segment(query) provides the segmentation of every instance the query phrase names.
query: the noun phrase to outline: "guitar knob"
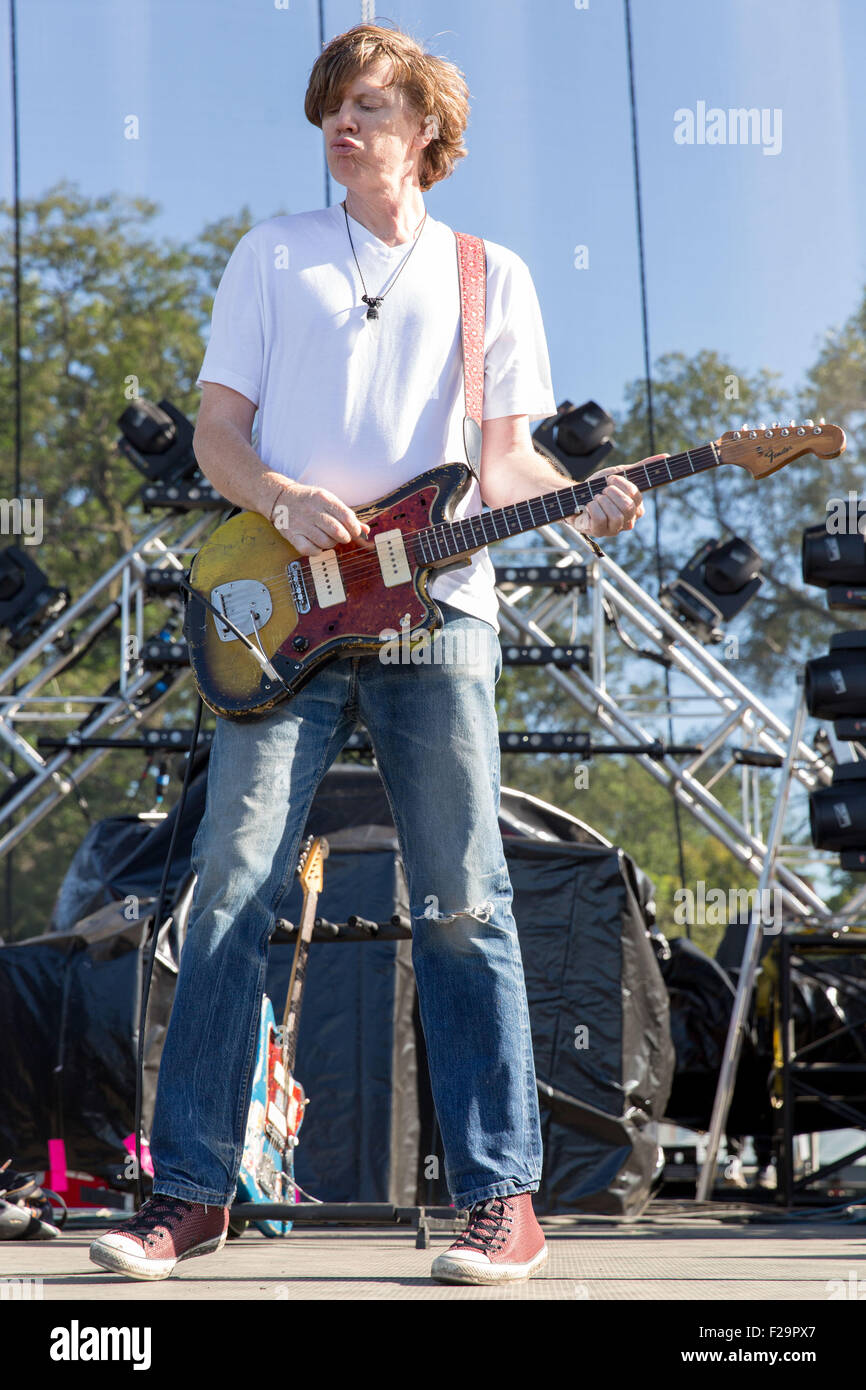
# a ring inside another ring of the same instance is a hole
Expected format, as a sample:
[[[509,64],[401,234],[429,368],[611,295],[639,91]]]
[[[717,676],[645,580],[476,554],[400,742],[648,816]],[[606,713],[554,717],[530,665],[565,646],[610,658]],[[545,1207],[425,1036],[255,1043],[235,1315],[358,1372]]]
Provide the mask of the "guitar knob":
[[[293,638],[292,645],[295,650],[301,652],[306,651],[309,646],[309,639],[300,635]]]

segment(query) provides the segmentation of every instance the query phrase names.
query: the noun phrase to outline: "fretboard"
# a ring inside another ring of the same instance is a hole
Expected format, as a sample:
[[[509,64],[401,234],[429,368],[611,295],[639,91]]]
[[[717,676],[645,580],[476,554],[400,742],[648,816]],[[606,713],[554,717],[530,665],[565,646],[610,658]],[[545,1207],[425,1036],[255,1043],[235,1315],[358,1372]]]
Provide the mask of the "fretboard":
[[[605,489],[608,479],[600,476],[501,508],[487,510],[459,521],[439,523],[416,532],[413,538],[417,563],[431,565],[445,559],[460,557],[496,541],[563,520],[577,512]],[[717,466],[721,463],[715,444],[710,443],[657,461],[631,466],[623,470],[624,476],[634,483],[642,493]]]

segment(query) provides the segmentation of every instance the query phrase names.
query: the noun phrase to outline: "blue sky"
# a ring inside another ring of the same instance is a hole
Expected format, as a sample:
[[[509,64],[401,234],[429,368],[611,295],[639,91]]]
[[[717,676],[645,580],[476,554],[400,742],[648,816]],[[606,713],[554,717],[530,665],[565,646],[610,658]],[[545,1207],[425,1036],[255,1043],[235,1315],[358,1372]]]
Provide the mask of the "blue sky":
[[[793,388],[814,357],[824,332],[854,310],[866,278],[863,231],[866,181],[866,97],[858,66],[866,49],[866,4],[849,0],[633,0],[633,30],[641,148],[652,351],[716,349],[746,370],[770,366]],[[307,75],[319,49],[316,0],[202,0],[18,0],[22,194],[36,196],[63,176],[93,195],[113,191],[148,195],[163,205],[157,231],[182,238],[247,202],[258,221],[280,208],[297,211],[324,205],[322,137],[302,116]],[[389,0],[376,15],[405,27],[464,71],[473,97],[467,159],[426,197],[430,212],[456,228],[511,246],[530,264],[543,308],[557,398],[595,399],[616,409],[625,382],[643,372],[625,42],[622,0],[588,0],[588,9],[561,0]],[[782,110],[782,147],[767,156],[759,145],[676,144],[674,111],[706,107]],[[11,197],[7,6],[0,17],[1,194]],[[359,0],[325,0],[327,38],[361,18]],[[123,139],[123,118],[133,112],[140,119],[141,139]],[[574,268],[575,246],[589,247],[589,269]],[[729,405],[720,398],[720,428],[727,427]]]

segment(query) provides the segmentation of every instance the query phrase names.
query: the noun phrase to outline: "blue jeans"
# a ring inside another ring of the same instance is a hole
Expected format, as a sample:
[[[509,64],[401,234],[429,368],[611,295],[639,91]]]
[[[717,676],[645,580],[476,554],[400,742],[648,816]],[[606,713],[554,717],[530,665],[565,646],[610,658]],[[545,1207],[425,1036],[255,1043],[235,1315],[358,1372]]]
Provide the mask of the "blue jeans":
[[[261,1000],[276,908],[291,883],[311,802],[322,777],[360,721],[368,729],[394,818],[407,877],[413,935],[412,956],[449,1192],[459,1208],[497,1196],[538,1190],[541,1169],[541,1136],[526,990],[499,825],[499,749],[493,690],[501,673],[501,650],[492,625],[442,603],[444,623],[416,665],[406,644],[395,641],[383,654],[341,659],[321,669],[301,691],[265,719],[250,724],[218,719],[210,759],[205,812],[193,843],[192,865],[198,875],[159,1075],[151,1138],[155,1192],[213,1205],[231,1205],[242,1157]]]

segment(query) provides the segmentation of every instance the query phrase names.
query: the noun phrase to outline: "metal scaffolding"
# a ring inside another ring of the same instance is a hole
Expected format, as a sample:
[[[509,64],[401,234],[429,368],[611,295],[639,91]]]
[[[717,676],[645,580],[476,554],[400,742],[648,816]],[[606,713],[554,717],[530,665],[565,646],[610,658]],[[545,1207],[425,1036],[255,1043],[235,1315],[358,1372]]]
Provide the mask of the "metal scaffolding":
[[[545,647],[562,646],[561,625],[588,627],[589,669],[544,664],[549,678],[578,710],[615,737],[637,747],[636,760],[758,880],[768,851],[761,824],[760,781],[784,762],[790,738],[789,726],[733,673],[733,662],[718,659],[606,554],[596,554],[576,528],[562,523],[541,528],[530,555],[566,576],[571,566],[585,567],[585,595],[576,588],[547,583],[498,584],[503,642]],[[190,677],[186,667],[148,671],[140,661],[147,568],[184,571],[207,530],[229,514],[225,512],[168,512],[145,530],[137,542],[0,673],[0,775],[9,783],[0,806],[0,858],[89,775],[111,749],[75,746],[101,734],[121,738],[139,730]],[[656,659],[668,663],[682,689],[668,699],[663,691],[634,695],[609,682],[609,643],[624,623]],[[104,691],[71,696],[42,694],[46,685],[68,671],[95,640],[117,643],[117,679]],[[785,915],[797,920],[831,915],[826,903],[788,861],[803,856],[806,847],[782,846],[774,861],[773,884],[781,894]],[[794,751],[791,776],[808,791],[832,781],[832,764],[800,738]],[[660,718],[688,722],[692,731],[700,724],[700,751],[685,757],[659,750],[659,733],[650,726]],[[75,724],[65,746],[45,755],[37,745],[40,734],[60,719]],[[739,817],[716,795],[722,780],[739,776]],[[25,762],[26,774],[17,776],[8,765],[13,754]],[[39,669],[16,691],[11,685],[39,662]],[[866,889],[857,892],[849,905],[851,915],[859,911]],[[770,766],[749,765],[748,750],[759,753]],[[61,633],[69,634],[66,650],[56,644]],[[509,558],[518,552],[505,546],[501,553]]]

